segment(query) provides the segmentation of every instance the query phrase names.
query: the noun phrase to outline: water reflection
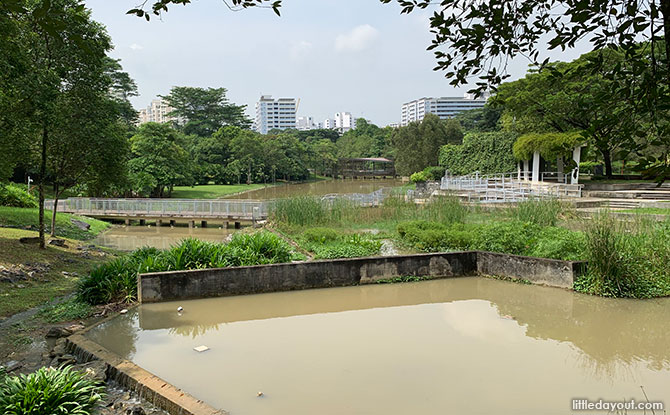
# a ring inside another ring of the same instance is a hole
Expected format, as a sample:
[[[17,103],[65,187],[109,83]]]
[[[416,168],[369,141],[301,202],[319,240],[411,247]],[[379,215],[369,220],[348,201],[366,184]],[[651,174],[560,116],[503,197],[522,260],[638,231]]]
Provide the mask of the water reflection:
[[[227,236],[236,230],[223,228],[221,224],[214,223],[210,223],[208,228],[190,228],[186,226],[157,226],[153,225],[147,226],[121,226],[110,229],[97,237],[93,242],[98,245],[107,247],[123,251],[131,251],[140,247],[149,246],[165,250],[187,238],[195,238],[208,241],[217,242],[223,242]]]
[[[304,195],[321,196],[328,194],[363,193],[371,193],[385,187],[395,187],[400,186],[404,183],[400,180],[389,179],[379,180],[338,179],[336,180],[326,180],[308,183],[290,184],[284,184],[251,191],[226,197],[230,199],[247,199],[262,200],[300,196]]]
[[[330,387],[354,403],[348,408],[337,405],[322,413],[359,413],[398,413],[410,402],[417,406],[404,408],[411,413],[444,413],[454,402],[442,399],[445,389],[466,397],[485,390],[486,397],[477,402],[482,412],[463,405],[457,413],[568,413],[568,398],[578,396],[623,398],[635,396],[641,384],[659,400],[670,382],[670,322],[667,317],[670,298],[647,301],[615,300],[576,294],[566,290],[522,285],[480,278],[462,278],[418,283],[337,288],[144,305],[90,333],[95,340],[111,350],[133,360],[220,408],[245,413],[313,413],[315,402],[332,402],[328,397],[309,398],[304,402],[294,396],[295,388],[307,388],[319,379],[318,393]],[[257,381],[287,397],[269,408],[255,408],[255,401],[239,397]],[[374,383],[389,393],[380,397],[386,412],[368,406],[369,395],[361,396],[352,387],[364,388]],[[194,356],[188,351],[199,344],[209,345],[213,351],[206,357]],[[181,369],[202,374],[203,381],[180,379]],[[207,382],[215,384],[217,392],[230,387],[230,392],[222,395],[208,389]],[[515,393],[526,410],[521,410],[510,403]],[[407,395],[401,403],[391,394]],[[186,310],[180,316],[175,310],[180,304]],[[170,369],[160,362],[167,359],[172,362]],[[554,405],[563,410],[546,410]],[[404,379],[417,383],[408,386]]]

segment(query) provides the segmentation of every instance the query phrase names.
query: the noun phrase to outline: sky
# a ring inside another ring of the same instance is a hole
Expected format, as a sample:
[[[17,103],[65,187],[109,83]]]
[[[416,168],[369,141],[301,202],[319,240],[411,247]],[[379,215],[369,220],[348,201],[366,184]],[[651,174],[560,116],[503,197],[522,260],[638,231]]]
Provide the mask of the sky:
[[[470,88],[453,88],[440,72],[433,71],[435,60],[433,53],[426,50],[431,41],[427,11],[416,11],[408,15],[401,15],[397,3],[383,4],[376,0],[284,0],[279,18],[271,10],[256,8],[233,12],[220,0],[196,0],[189,6],[174,6],[160,19],[154,17],[150,22],[124,13],[138,4],[140,0],[85,0],[95,20],[105,24],[115,46],[112,54],[137,83],[140,95],[131,100],[136,109],[145,107],[158,95],[167,95],[172,86],[225,87],[231,101],[239,105],[245,104],[250,117],[260,95],[300,98],[298,116],[313,116],[317,122],[332,117],[337,112],[350,112],[357,117],[365,117],[381,127],[400,120],[401,104],[425,96],[460,96]],[[529,62],[521,57],[510,64],[509,70],[514,80],[524,75]],[[562,60],[572,60],[586,49],[564,52],[555,51],[543,55]]]

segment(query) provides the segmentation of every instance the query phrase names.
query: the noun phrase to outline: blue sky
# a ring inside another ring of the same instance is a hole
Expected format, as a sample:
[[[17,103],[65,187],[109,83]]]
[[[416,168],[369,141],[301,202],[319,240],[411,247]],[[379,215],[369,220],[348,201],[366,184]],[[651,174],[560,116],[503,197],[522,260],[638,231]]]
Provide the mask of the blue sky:
[[[197,0],[189,6],[175,6],[160,20],[156,18],[149,22],[124,13],[138,4],[139,0],[86,0],[87,6],[92,9],[94,19],[106,25],[115,45],[112,56],[121,59],[123,67],[137,81],[140,95],[132,100],[136,108],[145,107],[157,94],[167,94],[172,86],[225,87],[232,102],[247,105],[249,115],[260,94],[300,98],[299,115],[310,115],[321,121],[337,112],[348,111],[382,126],[399,120],[401,103],[424,96],[459,96],[469,88],[454,89],[440,73],[432,70],[435,64],[432,52],[426,51],[432,37],[429,32],[427,11],[401,16],[398,4],[383,5],[377,0],[284,0],[280,18],[269,9],[249,9],[233,13],[219,0]],[[519,58],[510,65],[510,73],[516,78],[524,75],[528,62]],[[582,50],[567,53],[553,52],[550,56],[566,61],[578,56]]]

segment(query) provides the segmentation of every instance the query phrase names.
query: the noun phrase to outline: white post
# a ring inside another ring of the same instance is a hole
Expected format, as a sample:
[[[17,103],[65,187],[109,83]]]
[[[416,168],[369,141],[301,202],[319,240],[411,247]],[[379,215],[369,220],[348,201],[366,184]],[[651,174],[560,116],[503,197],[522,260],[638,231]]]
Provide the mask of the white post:
[[[532,181],[534,182],[539,182],[540,180],[540,153],[536,150],[533,155],[533,162]]]
[[[524,160],[523,163],[524,165],[523,180],[528,181],[529,179],[528,175],[529,175],[530,164],[529,160]]]
[[[572,170],[571,179],[571,184],[578,184],[579,178],[579,167],[581,155],[581,146],[578,146],[574,148],[573,153],[573,159],[576,163],[576,167]]]

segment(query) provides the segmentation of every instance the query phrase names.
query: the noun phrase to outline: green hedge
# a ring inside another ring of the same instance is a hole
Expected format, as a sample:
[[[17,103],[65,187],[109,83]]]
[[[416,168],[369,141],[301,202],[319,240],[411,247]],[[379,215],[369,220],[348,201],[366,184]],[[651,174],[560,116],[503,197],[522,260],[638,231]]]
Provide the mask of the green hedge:
[[[498,173],[516,171],[517,163],[513,153],[513,146],[517,138],[517,134],[505,132],[474,132],[466,135],[463,140],[463,144],[459,145],[448,144],[440,148],[439,164],[453,174],[462,175],[478,171],[482,173]]]

